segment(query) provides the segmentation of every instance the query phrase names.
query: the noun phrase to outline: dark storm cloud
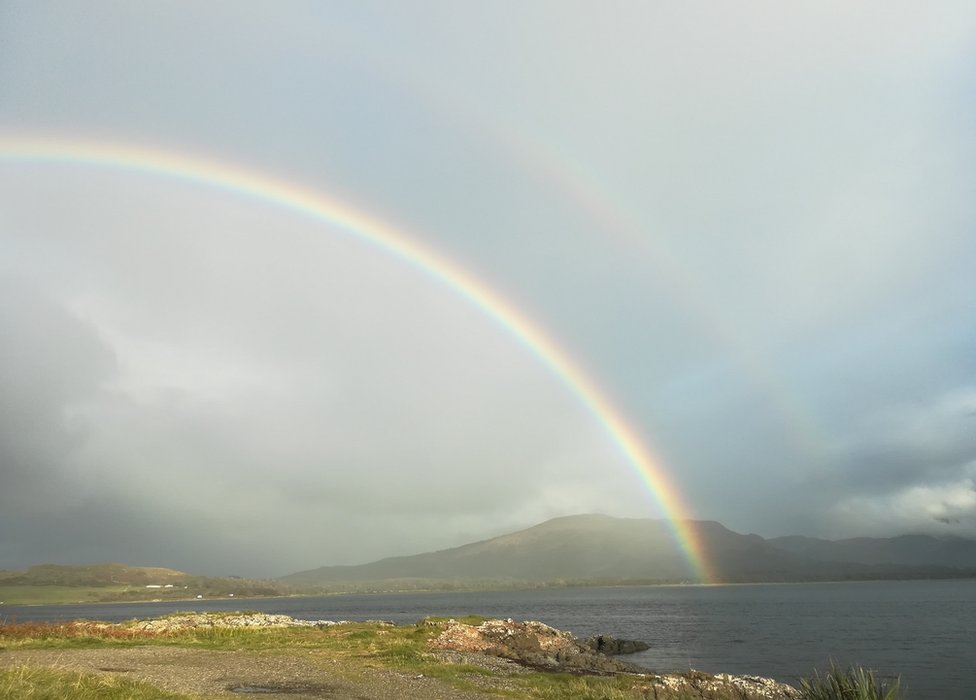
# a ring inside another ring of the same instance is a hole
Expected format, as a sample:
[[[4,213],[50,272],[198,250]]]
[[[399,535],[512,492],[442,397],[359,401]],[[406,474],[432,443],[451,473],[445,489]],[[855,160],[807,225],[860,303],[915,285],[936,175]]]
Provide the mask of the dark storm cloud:
[[[849,484],[859,490],[871,490],[883,485],[895,489],[907,484],[944,481],[959,477],[961,469],[966,465],[976,461],[976,395],[975,391],[970,394],[947,398],[941,405],[905,411],[905,415],[889,418],[879,434],[859,437],[863,442],[853,448],[845,466]]]
[[[832,472],[818,486],[835,495],[833,503],[825,504],[825,511],[842,522],[833,524],[834,530],[853,527],[872,532],[884,532],[898,522],[902,528],[939,534],[972,535],[976,520],[976,389],[963,387],[941,397],[931,404],[894,407],[867,426],[863,426]]]

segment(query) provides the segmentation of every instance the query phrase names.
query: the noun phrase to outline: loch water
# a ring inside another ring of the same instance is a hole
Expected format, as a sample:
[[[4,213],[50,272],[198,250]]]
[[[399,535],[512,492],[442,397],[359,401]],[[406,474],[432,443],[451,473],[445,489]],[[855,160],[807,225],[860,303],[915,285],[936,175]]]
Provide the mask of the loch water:
[[[256,610],[315,620],[384,620],[410,624],[428,615],[459,616],[470,614],[525,620],[538,620],[583,638],[597,634],[647,641],[652,648],[627,659],[657,671],[696,670],[772,677],[791,683],[815,670],[829,669],[832,660],[840,665],[859,664],[886,678],[901,675],[904,696],[912,700],[960,700],[976,698],[976,579],[941,581],[906,581],[696,586],[651,586],[543,589],[512,591],[349,595],[291,598],[200,600],[159,603],[124,603],[58,606],[0,607],[0,619],[23,621],[36,620],[93,619],[113,621],[153,617],[177,611]]]

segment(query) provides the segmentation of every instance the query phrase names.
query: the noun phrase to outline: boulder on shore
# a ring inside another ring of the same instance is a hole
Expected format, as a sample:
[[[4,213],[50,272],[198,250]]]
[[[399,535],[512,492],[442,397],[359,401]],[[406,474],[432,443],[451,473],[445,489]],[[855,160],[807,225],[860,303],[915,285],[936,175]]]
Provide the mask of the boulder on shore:
[[[587,639],[582,643],[594,651],[611,656],[637,653],[649,649],[650,645],[644,642],[635,640],[618,639],[610,635],[598,635]]]
[[[444,630],[429,643],[434,649],[479,653],[505,658],[526,666],[542,669],[601,674],[608,674],[620,672],[647,672],[644,668],[615,660],[586,646],[570,633],[561,631],[539,622],[531,621],[521,622],[509,619],[505,620],[488,620],[478,625],[469,625],[451,620],[447,622]]]

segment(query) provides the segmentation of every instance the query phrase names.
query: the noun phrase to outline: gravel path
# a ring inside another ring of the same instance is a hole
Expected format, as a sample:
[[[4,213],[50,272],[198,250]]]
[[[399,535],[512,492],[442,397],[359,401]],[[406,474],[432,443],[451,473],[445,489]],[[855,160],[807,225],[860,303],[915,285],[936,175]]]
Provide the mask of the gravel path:
[[[262,698],[286,700],[401,700],[410,698],[436,700],[487,700],[498,696],[458,690],[435,679],[338,661],[321,652],[295,653],[213,651],[173,647],[146,646],[142,647],[57,650],[0,650],[0,665],[23,665],[44,666],[76,671],[117,674],[151,683],[166,690],[211,698]]]

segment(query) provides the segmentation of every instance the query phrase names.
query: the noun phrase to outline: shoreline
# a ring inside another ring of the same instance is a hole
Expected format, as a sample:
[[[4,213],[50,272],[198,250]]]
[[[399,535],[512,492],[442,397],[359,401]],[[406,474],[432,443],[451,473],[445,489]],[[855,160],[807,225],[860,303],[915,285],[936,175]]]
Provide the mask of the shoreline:
[[[0,611],[13,607],[31,608],[38,607],[173,603],[203,601],[259,600],[278,600],[361,596],[420,595],[519,592],[543,590],[581,589],[686,588],[713,588],[763,586],[786,586],[889,583],[896,584],[969,580],[976,581],[976,575],[947,577],[881,578],[793,581],[647,583],[584,583],[496,587],[401,589],[358,591],[349,590],[283,594],[279,595],[250,595],[231,594],[219,596],[164,598],[139,598],[111,600],[66,600],[24,603],[13,603],[0,600]],[[43,590],[45,585],[33,586]]]

